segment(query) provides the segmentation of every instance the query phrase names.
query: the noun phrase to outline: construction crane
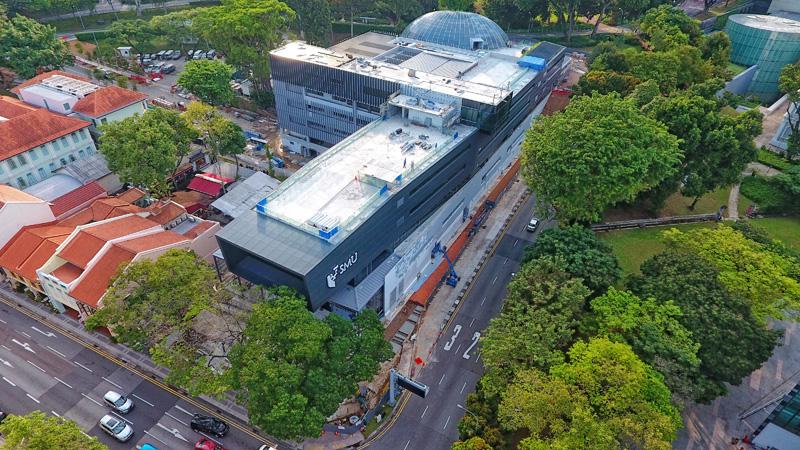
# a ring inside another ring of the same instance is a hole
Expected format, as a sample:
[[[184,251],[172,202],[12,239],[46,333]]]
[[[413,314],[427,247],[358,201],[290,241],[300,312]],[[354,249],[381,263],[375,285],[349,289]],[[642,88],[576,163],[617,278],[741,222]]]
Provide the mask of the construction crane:
[[[455,287],[460,279],[457,274],[455,270],[454,266],[447,253],[446,247],[443,247],[440,242],[437,242],[434,247],[431,253],[431,259],[434,259],[438,253],[442,253],[449,266],[448,272],[446,276],[446,284],[450,286]]]

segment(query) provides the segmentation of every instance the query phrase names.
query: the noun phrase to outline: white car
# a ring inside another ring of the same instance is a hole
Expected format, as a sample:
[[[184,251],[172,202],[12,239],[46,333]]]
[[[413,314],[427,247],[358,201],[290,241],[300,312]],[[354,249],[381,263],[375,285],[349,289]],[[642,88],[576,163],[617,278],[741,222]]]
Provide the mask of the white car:
[[[538,227],[540,221],[536,218],[532,218],[526,227],[526,231],[531,232],[535,232]]]
[[[122,414],[126,414],[132,410],[134,406],[133,401],[125,396],[114,391],[108,391],[103,398],[106,403],[117,412]]]
[[[117,440],[121,442],[126,442],[132,438],[134,431],[130,425],[123,421],[111,415],[105,415],[99,422],[101,428]]]

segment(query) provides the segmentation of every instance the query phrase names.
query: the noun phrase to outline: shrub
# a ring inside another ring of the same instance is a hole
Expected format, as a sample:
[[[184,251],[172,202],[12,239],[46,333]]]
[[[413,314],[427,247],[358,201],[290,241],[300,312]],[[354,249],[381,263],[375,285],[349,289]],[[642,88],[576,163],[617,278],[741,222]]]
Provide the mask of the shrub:
[[[741,184],[741,193],[748,198],[755,202],[761,212],[774,214],[781,213],[787,213],[797,209],[797,205],[793,205],[793,199],[788,195],[770,178],[761,176],[745,177]]]

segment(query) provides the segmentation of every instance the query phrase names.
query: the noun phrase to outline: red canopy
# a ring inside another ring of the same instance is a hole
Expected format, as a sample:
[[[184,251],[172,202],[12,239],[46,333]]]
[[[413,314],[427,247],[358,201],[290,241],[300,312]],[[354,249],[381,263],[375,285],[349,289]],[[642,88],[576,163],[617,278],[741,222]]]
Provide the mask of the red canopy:
[[[208,195],[214,197],[218,196],[223,186],[220,182],[211,181],[203,178],[198,177],[194,177],[188,185],[187,188],[191,190],[197,191]]]

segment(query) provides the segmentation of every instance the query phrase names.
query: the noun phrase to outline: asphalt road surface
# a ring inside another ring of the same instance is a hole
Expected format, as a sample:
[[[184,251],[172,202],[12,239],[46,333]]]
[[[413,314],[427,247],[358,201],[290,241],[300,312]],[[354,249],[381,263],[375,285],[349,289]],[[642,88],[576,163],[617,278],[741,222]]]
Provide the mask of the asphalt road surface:
[[[177,396],[65,336],[0,301],[0,406],[0,410],[13,414],[26,414],[35,410],[74,420],[87,433],[97,437],[111,449],[131,449],[148,442],[160,449],[191,449],[202,435],[190,429],[189,423],[194,412],[206,414],[194,400]],[[113,414],[103,401],[103,396],[109,389],[128,395],[135,403],[134,410],[120,418],[131,424],[135,432],[133,438],[126,443],[119,443],[99,428],[98,421],[104,414]],[[257,450],[263,442],[253,434],[236,427],[229,419],[230,433],[225,438],[213,438],[229,450]]]
[[[513,218],[508,228],[475,280],[453,319],[436,345],[430,361],[417,380],[431,387],[426,399],[412,395],[398,402],[402,409],[394,424],[382,435],[369,445],[370,449],[403,450],[447,450],[458,437],[457,424],[466,412],[463,408],[467,394],[473,391],[484,370],[481,360],[478,340],[492,317],[499,313],[509,280],[518,269],[526,246],[533,242],[543,229],[555,226],[552,222],[541,223],[536,233],[526,232],[526,225],[534,215],[535,197],[529,196]]]

